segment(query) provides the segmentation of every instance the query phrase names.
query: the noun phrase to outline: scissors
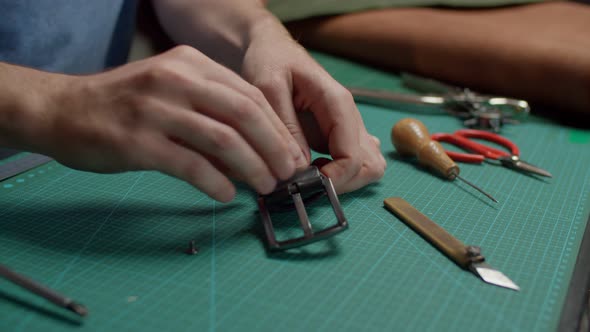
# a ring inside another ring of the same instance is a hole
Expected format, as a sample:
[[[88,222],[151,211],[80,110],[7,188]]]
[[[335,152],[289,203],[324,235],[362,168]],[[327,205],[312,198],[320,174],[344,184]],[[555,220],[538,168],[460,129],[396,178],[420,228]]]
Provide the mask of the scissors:
[[[553,176],[547,171],[526,162],[520,159],[520,152],[518,146],[511,141],[499,135],[485,131],[469,129],[459,130],[452,134],[444,133],[437,133],[432,135],[431,138],[436,141],[449,143],[471,152],[475,152],[476,154],[454,152],[452,151],[446,151],[447,155],[452,159],[456,161],[471,163],[481,163],[486,159],[498,160],[502,166],[515,170],[527,173],[531,173],[547,177]],[[477,142],[470,139],[471,138],[480,139],[495,143],[507,148],[510,152],[503,151]]]

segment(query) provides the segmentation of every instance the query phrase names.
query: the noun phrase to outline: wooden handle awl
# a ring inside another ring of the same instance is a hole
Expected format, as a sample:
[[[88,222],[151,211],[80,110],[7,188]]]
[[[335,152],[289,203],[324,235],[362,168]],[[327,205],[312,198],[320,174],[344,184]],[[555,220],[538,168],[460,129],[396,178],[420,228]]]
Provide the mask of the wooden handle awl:
[[[417,158],[420,163],[432,168],[441,175],[449,180],[453,180],[458,176],[460,172],[459,168],[456,164],[446,153],[441,144],[431,139],[428,131],[424,124],[417,119],[407,118],[399,121],[392,127],[391,138],[392,142],[399,154],[403,156],[413,156]]]

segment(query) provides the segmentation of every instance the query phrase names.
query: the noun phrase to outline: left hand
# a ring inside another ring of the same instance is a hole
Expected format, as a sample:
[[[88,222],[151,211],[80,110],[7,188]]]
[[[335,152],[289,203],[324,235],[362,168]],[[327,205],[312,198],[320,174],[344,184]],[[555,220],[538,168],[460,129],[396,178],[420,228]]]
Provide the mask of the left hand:
[[[310,147],[319,152],[331,154],[332,160],[318,163],[322,173],[331,178],[338,193],[353,191],[379,179],[383,176],[386,163],[380,151],[380,143],[378,139],[367,132],[359,112],[349,91],[333,79],[318,63],[314,61],[304,48],[294,41],[288,33],[273,16],[261,21],[251,34],[241,67],[241,73],[244,78],[262,91],[268,101],[300,146],[306,160],[299,160],[298,167],[308,166],[310,162]]]

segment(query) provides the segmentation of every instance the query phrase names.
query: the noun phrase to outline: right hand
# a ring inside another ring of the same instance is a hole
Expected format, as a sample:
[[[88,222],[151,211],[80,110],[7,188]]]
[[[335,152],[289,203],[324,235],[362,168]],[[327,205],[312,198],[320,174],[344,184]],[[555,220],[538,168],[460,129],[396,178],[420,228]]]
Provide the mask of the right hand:
[[[140,170],[157,170],[186,181],[218,201],[226,202],[233,199],[236,190],[229,178],[245,181],[260,194],[268,194],[274,189],[278,180],[286,179],[293,175],[299,158],[305,158],[296,142],[259,90],[228,69],[218,64],[193,48],[186,46],[180,46],[158,56],[125,65],[111,71],[89,76],[62,76],[49,84],[52,91],[34,114],[35,132],[38,141],[30,145],[37,151],[51,156],[67,166],[82,170],[106,173]]]

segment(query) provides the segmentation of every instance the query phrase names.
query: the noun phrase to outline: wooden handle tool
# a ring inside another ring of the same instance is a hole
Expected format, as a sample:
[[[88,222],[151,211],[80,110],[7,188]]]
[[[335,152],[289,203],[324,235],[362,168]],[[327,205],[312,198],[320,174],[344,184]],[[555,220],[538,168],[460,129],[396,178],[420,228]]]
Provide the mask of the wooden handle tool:
[[[501,272],[496,270],[486,263],[484,258],[480,251],[479,247],[465,245],[460,241],[400,197],[392,197],[384,200],[384,207],[397,216],[405,223],[441,251],[458,265],[464,269],[470,270],[486,282],[495,285],[519,291],[519,287]]]
[[[418,120],[411,118],[407,118],[401,120],[394,125],[391,132],[391,140],[398,153],[403,156],[411,156],[416,157],[419,162],[424,165],[431,168],[447,179],[452,180],[457,178],[466,183],[486,196],[495,202],[499,202],[495,198],[470,182],[459,176],[460,170],[456,163],[448,156],[440,143],[431,139],[428,131],[424,124]]]
[[[429,132],[423,123],[418,120],[410,118],[405,118],[396,123],[392,129],[391,136],[392,143],[400,155],[405,156],[413,156],[417,158],[419,162],[433,169],[446,178],[452,180],[460,173],[460,169],[456,164],[446,153],[440,143],[431,140]]]
[[[384,200],[384,204],[386,208],[397,216],[420,235],[430,242],[461,267],[466,269],[471,264],[472,260],[468,253],[467,246],[453,236],[445,230],[416,209],[406,201],[399,197],[392,197]],[[480,256],[480,261],[484,258]]]

